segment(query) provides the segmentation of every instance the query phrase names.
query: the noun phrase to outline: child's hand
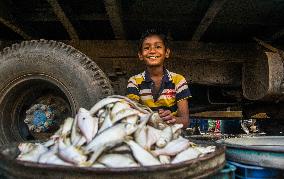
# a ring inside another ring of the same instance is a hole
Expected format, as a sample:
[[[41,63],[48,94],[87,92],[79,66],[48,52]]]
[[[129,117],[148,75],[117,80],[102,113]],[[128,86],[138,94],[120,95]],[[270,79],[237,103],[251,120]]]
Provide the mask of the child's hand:
[[[159,115],[165,122],[169,124],[170,123],[175,123],[176,121],[176,119],[172,114],[170,110],[167,110],[159,109],[158,114],[159,112]]]

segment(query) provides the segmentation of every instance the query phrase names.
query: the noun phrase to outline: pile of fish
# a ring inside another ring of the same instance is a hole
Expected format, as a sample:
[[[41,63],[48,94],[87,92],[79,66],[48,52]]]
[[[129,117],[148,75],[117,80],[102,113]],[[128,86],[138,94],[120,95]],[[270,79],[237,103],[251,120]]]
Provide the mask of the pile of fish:
[[[21,143],[18,147],[21,153],[17,158],[19,160],[36,162],[46,164],[51,164],[86,167],[135,167],[168,164],[173,164],[193,159],[215,151],[215,146],[202,147],[198,146],[181,136],[181,132],[182,124],[176,124],[170,125],[166,123],[160,118],[158,113],[153,112],[150,108],[135,102],[123,96],[114,95],[105,98],[94,105],[89,111],[83,108],[80,108],[75,118],[67,118],[64,123],[56,133],[50,137],[48,141],[40,143]]]

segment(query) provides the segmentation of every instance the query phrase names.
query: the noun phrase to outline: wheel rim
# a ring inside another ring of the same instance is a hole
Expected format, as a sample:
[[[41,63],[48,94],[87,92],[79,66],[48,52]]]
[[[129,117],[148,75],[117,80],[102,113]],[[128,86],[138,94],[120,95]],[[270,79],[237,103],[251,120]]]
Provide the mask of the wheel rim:
[[[66,117],[75,115],[76,105],[70,93],[66,87],[58,80],[50,76],[43,74],[26,74],[28,75],[23,75],[14,80],[6,86],[6,87],[1,93],[0,105],[1,119],[1,131],[2,135],[5,139],[3,140],[8,141],[39,140],[48,138],[56,130]],[[32,106],[37,103],[41,101],[46,101],[50,100],[54,103],[58,104],[62,109],[56,118],[56,122],[57,126],[54,126],[52,129],[45,132],[36,133],[28,129],[27,125],[23,122],[26,117],[26,111]]]

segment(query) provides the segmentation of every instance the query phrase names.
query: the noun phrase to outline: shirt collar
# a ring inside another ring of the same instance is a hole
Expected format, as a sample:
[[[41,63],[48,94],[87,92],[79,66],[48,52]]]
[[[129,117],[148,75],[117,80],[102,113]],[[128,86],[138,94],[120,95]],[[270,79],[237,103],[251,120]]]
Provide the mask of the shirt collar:
[[[169,82],[173,80],[172,79],[169,71],[165,68],[164,67],[164,72],[163,79],[161,79],[165,82]],[[144,80],[147,82],[152,82],[152,78],[151,80],[150,75],[148,71],[146,69],[143,73]]]

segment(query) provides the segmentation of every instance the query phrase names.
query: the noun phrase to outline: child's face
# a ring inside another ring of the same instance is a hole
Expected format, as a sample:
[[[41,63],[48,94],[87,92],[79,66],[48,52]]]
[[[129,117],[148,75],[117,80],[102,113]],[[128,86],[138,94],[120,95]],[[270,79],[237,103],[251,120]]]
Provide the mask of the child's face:
[[[143,42],[141,51],[138,53],[139,59],[144,61],[145,62],[147,66],[153,66],[151,67],[158,66],[163,66],[163,65],[165,58],[168,58],[170,53],[170,49],[166,49],[166,48],[161,38],[157,35],[153,35],[145,38],[144,42]]]

